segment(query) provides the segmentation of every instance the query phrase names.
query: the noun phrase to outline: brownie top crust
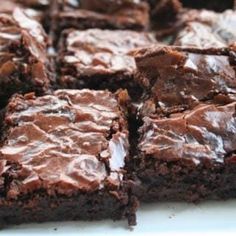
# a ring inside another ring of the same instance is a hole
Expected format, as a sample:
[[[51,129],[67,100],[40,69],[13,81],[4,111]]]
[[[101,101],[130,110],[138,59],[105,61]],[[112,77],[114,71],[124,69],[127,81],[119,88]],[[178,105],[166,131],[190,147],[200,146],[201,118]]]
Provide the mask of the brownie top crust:
[[[175,107],[183,108],[184,109],[195,106],[203,101],[210,101],[227,95],[231,99],[235,100],[236,89],[235,70],[235,57],[234,52],[226,49],[218,50],[205,50],[175,47],[170,47],[156,47],[138,50],[140,51],[136,53],[136,61],[138,69],[137,79],[150,91],[154,103],[163,111],[168,111]]]
[[[29,17],[40,22],[42,22],[44,17],[42,10],[47,9],[45,8],[49,7],[49,2],[45,1],[41,1],[15,0],[4,0],[1,4],[0,13],[5,13],[10,14],[17,8],[21,8],[22,11]]]
[[[234,44],[236,40],[236,31],[235,27],[236,23],[236,11],[228,10],[222,13],[218,13],[211,11],[203,10],[199,11],[195,10],[190,10],[182,16],[182,20],[184,24],[183,30],[180,30],[174,43],[176,45],[181,46],[185,46],[203,48],[208,48],[225,47],[229,45]]]
[[[76,68],[76,74],[79,76],[90,76],[92,75],[122,73],[132,74],[136,68],[135,62],[133,57],[128,53],[136,48],[150,45],[156,42],[152,34],[146,33],[136,32],[125,30],[122,31],[118,30],[114,31],[110,30],[90,29],[83,31],[70,31],[64,34],[60,49],[62,57],[62,67],[72,67]]]
[[[6,94],[11,84],[19,85],[21,83],[23,87],[27,87],[29,82],[35,86],[48,88],[49,84],[49,80],[46,67],[47,61],[46,55],[47,37],[41,25],[36,21],[30,18],[21,9],[17,8],[10,14],[0,14],[0,76],[1,78],[0,85],[6,87],[2,92],[0,89],[0,93]]]
[[[140,131],[141,135],[139,146],[139,148],[146,158],[151,157],[159,160],[176,161],[186,161],[195,165],[202,164],[206,164],[223,163],[226,157],[235,152],[236,138],[235,139],[236,122],[235,113],[236,103],[232,103],[222,106],[210,105],[202,104],[196,107],[192,110],[187,111],[183,113],[173,115],[169,118],[165,118],[161,119],[144,117],[144,124]]]
[[[19,95],[12,98],[7,108],[4,133],[5,140],[0,150],[0,174],[12,175],[14,171],[14,178],[16,178],[16,182],[12,181],[8,190],[7,197],[14,198],[21,194],[25,194],[37,190],[42,189],[46,190],[48,194],[53,194],[57,193],[67,195],[75,194],[79,191],[91,192],[108,187],[112,189],[118,188],[123,177],[125,160],[128,156],[128,133],[123,111],[116,98],[113,94],[107,91],[73,90],[57,90],[54,94],[36,98],[33,94],[28,94],[24,96]]]
[[[115,29],[125,29],[140,30],[147,29],[149,25],[149,6],[146,2],[139,0],[122,0],[116,1],[112,0],[86,0],[78,1],[80,0],[70,1],[62,1],[54,1],[54,4],[52,4],[53,17],[58,23],[59,29],[55,29],[58,34],[61,30],[69,28],[84,29],[92,28]]]

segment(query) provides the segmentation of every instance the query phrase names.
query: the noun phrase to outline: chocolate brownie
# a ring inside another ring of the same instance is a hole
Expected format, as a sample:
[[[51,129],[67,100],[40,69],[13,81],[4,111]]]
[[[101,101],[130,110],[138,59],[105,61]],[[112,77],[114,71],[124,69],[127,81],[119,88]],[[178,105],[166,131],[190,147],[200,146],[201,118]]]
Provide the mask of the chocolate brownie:
[[[227,9],[234,9],[236,5],[236,1],[234,0],[223,0],[225,1],[219,0],[184,0],[180,0],[184,7],[201,9],[208,9],[216,11],[223,11]]]
[[[146,90],[146,104],[141,112],[148,113],[153,113],[160,112],[166,114],[182,111],[189,108],[192,108],[202,102],[210,102],[214,100],[216,102],[234,101],[236,93],[236,82],[235,78],[236,68],[235,51],[226,48],[206,50],[194,48],[164,46],[166,47],[154,46],[155,47],[140,49],[136,54],[136,61],[138,72],[135,77]]]
[[[139,0],[118,0],[120,1],[112,0],[88,0],[62,1],[54,1],[54,4],[52,4],[52,15],[54,22],[52,26],[56,26],[53,29],[56,39],[60,33],[64,29],[71,28],[80,29],[96,28],[109,29],[125,29],[140,30],[147,29],[149,24],[149,9],[148,4]]]
[[[212,11],[202,10],[201,11],[195,10],[191,10],[182,16],[183,25],[179,31],[176,38],[174,42],[175,45],[182,46],[194,47],[203,48],[209,48],[226,47],[236,42],[236,32],[235,28],[236,22],[236,11],[229,10],[222,13],[217,13]]]
[[[197,201],[205,199],[222,199],[236,197],[235,170],[236,172],[235,157],[236,140],[235,136],[236,126],[236,102],[225,105],[207,104],[200,104],[192,109],[184,112],[165,117],[156,116],[143,118],[143,125],[139,131],[140,138],[138,145],[138,153],[135,159],[135,169],[137,177],[137,185],[134,193],[143,201],[167,201],[171,200],[176,201]]]
[[[45,17],[46,15],[44,11],[48,8],[49,8],[49,2],[45,1],[34,1],[16,0],[4,0],[1,4],[0,13],[12,14],[13,11],[17,8],[21,8],[22,11],[29,17],[42,23],[46,22],[45,21]]]
[[[140,47],[151,45],[157,42],[151,34],[143,32],[137,32],[125,30],[114,30],[89,29],[83,31],[73,30],[65,31],[60,42],[58,67],[60,76],[59,81],[60,85],[64,88],[81,88],[104,89],[109,89],[113,91],[120,88],[126,88],[130,91],[131,95],[138,93],[139,89],[134,81],[133,76],[136,69],[134,58],[129,53],[130,51]]]
[[[35,97],[33,93],[13,96],[7,107],[4,122],[3,135],[0,150],[0,224],[16,224],[28,222],[36,222],[70,220],[98,220],[106,218],[111,218],[115,220],[127,217],[130,224],[134,224],[136,203],[130,192],[132,186],[127,177],[125,164],[129,157],[129,147],[125,105],[128,98],[125,90],[115,94],[106,91],[76,90],[57,90],[53,94],[40,97]]]
[[[41,25],[27,16],[21,9],[17,8],[10,14],[0,14],[0,78],[1,76],[0,85],[0,103],[2,106],[11,95],[17,92],[28,92],[35,91],[39,93],[45,92],[49,88],[50,82],[49,78],[54,79],[50,76],[49,69],[49,64],[46,55],[47,38]]]

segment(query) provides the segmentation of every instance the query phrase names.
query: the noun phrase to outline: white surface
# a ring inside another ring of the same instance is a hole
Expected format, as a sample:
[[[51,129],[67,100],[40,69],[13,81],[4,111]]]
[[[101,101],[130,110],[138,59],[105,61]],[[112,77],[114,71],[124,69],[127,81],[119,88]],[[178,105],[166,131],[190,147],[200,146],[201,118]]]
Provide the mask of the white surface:
[[[142,206],[137,215],[138,219],[138,225],[131,230],[127,226],[126,221],[120,222],[104,221],[88,223],[82,222],[54,223],[23,225],[6,229],[0,231],[0,236],[23,235],[57,235],[61,236],[70,235],[106,235],[110,236],[121,235],[169,235],[204,235],[222,235],[223,231],[225,235],[236,235],[236,200],[232,200],[228,201],[208,202],[197,205],[181,203],[171,203],[149,204]]]

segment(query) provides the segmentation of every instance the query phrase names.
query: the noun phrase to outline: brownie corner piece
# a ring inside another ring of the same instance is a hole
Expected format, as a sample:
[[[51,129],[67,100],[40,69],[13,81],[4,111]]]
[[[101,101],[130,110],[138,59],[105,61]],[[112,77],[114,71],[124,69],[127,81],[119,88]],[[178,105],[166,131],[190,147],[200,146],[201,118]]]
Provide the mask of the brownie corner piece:
[[[126,217],[131,225],[135,223],[136,198],[131,193],[132,184],[127,177],[126,163],[129,158],[129,149],[128,134],[124,103],[125,94],[113,94],[107,91],[75,90],[57,90],[53,94],[36,97],[33,93],[24,95],[15,95],[10,101],[6,110],[3,133],[4,138],[0,148],[0,223],[5,224],[15,224],[35,222],[71,220],[97,220],[108,218],[116,220]]]
[[[202,49],[186,47],[162,46],[153,46],[155,47],[146,48],[139,50],[135,55],[137,71],[135,78],[146,90],[146,99],[150,99],[154,103],[155,107],[154,112],[158,111],[166,114],[174,112],[182,111],[186,109],[191,108],[202,102],[206,102],[207,103],[213,101],[224,105],[230,101],[235,101],[236,88],[235,75],[235,52],[229,48]]]
[[[235,143],[236,145],[235,133],[236,123],[235,114],[236,102],[224,105],[208,104],[203,104],[181,113],[173,114],[168,117],[161,117],[155,116],[143,118],[143,125],[139,131],[140,138],[139,139],[135,170],[138,180],[134,193],[143,201],[165,201],[169,200],[174,201],[184,200],[191,201],[199,201],[205,199],[222,199],[235,197],[236,190],[236,186],[234,182],[235,176]]]
[[[33,91],[43,93],[49,89],[51,81],[53,81],[53,77],[50,71],[50,64],[46,55],[47,37],[40,23],[28,17],[23,10],[19,8],[15,8],[12,12],[8,14],[4,13],[0,14],[0,38],[1,42],[0,53],[1,51],[0,60],[0,75],[1,79],[0,84],[0,99],[2,104],[13,94],[19,92],[31,92]]]

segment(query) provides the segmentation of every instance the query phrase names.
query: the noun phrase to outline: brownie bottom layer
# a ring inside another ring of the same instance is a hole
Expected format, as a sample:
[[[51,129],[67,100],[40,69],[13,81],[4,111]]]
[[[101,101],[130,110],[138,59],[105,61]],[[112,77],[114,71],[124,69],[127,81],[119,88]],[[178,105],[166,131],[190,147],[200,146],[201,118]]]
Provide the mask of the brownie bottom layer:
[[[155,164],[154,164],[145,170],[138,172],[138,176],[134,189],[134,193],[140,200],[145,202],[162,201],[179,201],[198,202],[204,200],[215,200],[236,198],[236,169],[235,165],[231,163],[229,164],[216,166],[212,168],[201,166],[194,168],[192,165],[192,168],[171,163],[164,163],[160,162]]]
[[[132,205],[126,197],[118,200],[108,195],[88,195],[84,194],[73,198],[55,197],[34,196],[34,198],[25,199],[13,201],[0,200],[0,223],[2,227],[13,224],[32,223],[39,223],[53,221],[73,221],[78,220],[89,221],[107,219],[119,220],[127,218],[130,226],[135,224],[135,213],[136,209],[134,200]]]

